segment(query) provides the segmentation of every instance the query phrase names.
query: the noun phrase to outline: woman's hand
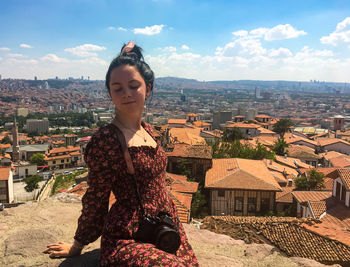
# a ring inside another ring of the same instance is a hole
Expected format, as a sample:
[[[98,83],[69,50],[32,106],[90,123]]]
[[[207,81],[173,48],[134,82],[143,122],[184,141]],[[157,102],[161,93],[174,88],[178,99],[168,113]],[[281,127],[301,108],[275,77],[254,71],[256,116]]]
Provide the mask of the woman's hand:
[[[75,241],[73,245],[62,242],[58,242],[54,244],[51,244],[46,247],[48,248],[44,250],[43,253],[48,253],[50,257],[50,258],[59,257],[68,257],[80,255],[82,250],[83,246],[79,244],[77,246],[77,241]]]

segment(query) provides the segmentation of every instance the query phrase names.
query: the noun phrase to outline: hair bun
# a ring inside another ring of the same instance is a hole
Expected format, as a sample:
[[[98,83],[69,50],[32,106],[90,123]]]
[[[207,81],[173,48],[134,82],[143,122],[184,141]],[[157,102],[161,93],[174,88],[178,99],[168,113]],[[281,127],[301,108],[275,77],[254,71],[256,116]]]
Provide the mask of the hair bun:
[[[131,40],[128,44],[124,44],[124,45],[121,50],[120,55],[121,56],[129,57],[134,59],[135,60],[144,61],[144,59],[142,53],[142,49],[138,46],[132,41]]]

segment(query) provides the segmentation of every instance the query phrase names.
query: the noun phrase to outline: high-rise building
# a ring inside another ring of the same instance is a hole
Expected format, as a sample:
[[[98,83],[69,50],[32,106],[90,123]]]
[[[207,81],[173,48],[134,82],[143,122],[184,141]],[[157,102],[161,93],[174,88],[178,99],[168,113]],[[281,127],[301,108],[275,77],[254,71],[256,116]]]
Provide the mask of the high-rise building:
[[[255,97],[256,99],[260,99],[261,98],[260,89],[259,87],[255,87]]]
[[[0,73],[0,82],[2,79],[2,77]]]
[[[44,133],[48,133],[49,129],[49,122],[48,118],[44,118],[43,120],[33,119],[27,119],[26,122],[26,126],[25,126],[27,131],[30,132]]]
[[[214,111],[213,114],[213,123],[212,125],[214,129],[218,129],[220,128],[220,124],[223,124],[227,122],[228,121],[232,120],[232,111]]]

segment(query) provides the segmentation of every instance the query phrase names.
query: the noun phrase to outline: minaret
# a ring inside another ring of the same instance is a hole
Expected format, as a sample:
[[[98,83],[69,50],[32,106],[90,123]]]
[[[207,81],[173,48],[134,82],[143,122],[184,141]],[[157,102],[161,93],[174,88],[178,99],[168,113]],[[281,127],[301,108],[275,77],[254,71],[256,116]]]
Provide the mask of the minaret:
[[[20,158],[19,144],[18,137],[18,129],[16,119],[15,117],[14,120],[12,131],[13,140],[12,151],[13,149],[12,156],[12,161],[14,162],[18,162]]]

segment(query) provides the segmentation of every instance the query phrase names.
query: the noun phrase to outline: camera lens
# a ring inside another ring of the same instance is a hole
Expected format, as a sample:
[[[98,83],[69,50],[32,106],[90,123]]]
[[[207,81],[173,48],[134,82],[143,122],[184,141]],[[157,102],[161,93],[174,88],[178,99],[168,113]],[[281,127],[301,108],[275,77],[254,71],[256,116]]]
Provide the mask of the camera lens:
[[[175,254],[178,249],[180,245],[180,238],[178,232],[168,227],[163,225],[164,226],[159,227],[156,232],[157,233],[156,238],[156,244],[157,248],[169,253]]]

